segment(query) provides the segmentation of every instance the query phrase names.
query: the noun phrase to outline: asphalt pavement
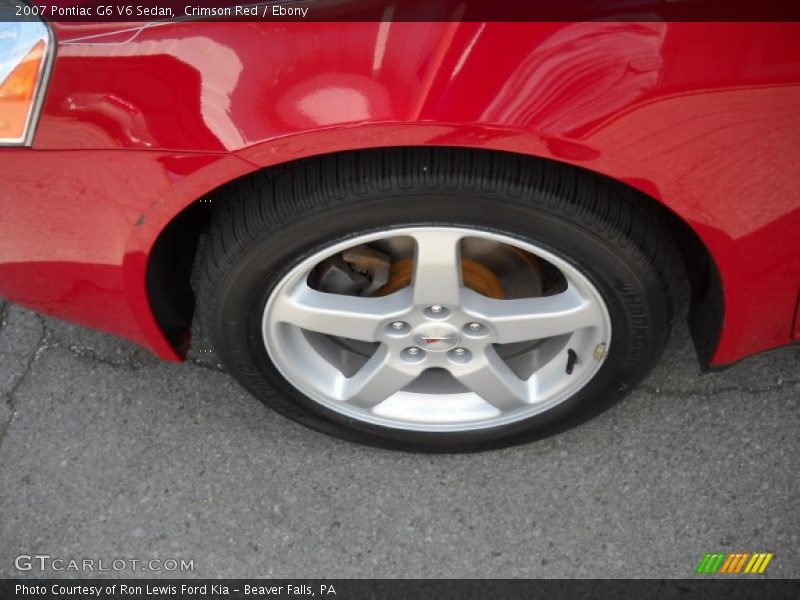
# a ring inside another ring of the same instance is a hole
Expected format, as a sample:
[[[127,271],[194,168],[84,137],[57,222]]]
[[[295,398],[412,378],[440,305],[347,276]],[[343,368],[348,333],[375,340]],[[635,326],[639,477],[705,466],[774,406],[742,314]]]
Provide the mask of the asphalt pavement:
[[[679,329],[657,370],[622,403],[583,426],[529,445],[473,455],[414,455],[356,446],[310,431],[270,411],[242,389],[219,367],[200,336],[186,364],[164,363],[129,343],[45,317],[0,301],[0,577],[84,576],[291,577],[691,577],[706,552],[773,552],[765,577],[800,577],[800,498],[798,480],[800,453],[800,346],[755,356],[722,373],[701,375],[685,328]],[[94,571],[40,571],[34,554],[67,561],[93,560]],[[97,571],[115,560],[161,560],[161,570]],[[192,571],[166,571],[170,560],[191,561]]]

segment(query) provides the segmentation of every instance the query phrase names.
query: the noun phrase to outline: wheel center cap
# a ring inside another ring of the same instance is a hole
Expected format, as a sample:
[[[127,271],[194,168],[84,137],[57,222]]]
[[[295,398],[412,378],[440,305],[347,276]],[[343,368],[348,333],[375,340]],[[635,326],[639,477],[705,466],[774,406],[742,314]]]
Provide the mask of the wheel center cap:
[[[417,328],[415,332],[415,341],[418,347],[430,352],[443,352],[449,350],[457,345],[460,338],[458,330],[453,326],[445,324],[426,324]]]

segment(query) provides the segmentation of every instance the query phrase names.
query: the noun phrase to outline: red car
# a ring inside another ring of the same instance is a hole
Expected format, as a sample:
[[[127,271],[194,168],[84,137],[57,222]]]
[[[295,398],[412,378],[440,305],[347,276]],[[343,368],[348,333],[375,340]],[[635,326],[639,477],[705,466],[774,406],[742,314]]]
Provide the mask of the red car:
[[[658,360],[676,317],[687,314],[702,368],[716,368],[800,339],[800,28],[797,23],[587,22],[564,23],[416,22],[342,22],[0,23],[0,138],[6,147],[0,150],[0,296],[35,310],[127,338],[167,360],[180,361],[188,349],[191,322],[201,318],[221,362],[249,391],[279,412],[317,430],[357,442],[416,450],[472,450],[530,439],[594,416],[637,384]]]

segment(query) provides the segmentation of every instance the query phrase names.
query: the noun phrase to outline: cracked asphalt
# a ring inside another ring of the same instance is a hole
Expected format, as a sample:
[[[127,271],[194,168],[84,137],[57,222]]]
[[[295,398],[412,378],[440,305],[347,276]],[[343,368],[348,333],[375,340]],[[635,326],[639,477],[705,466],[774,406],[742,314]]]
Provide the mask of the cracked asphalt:
[[[690,577],[706,551],[774,552],[767,577],[800,577],[800,497],[798,493],[800,346],[755,356],[720,374],[699,375],[687,331],[679,328],[657,370],[621,404],[577,429],[525,446],[474,455],[440,456],[404,454],[356,446],[309,431],[269,411],[244,391],[216,364],[200,333],[186,364],[166,364],[127,342],[38,315],[0,300],[0,577],[82,576],[93,573],[15,571],[14,558],[21,554],[44,554],[63,559],[170,558],[193,560],[194,570],[179,575],[198,577]],[[178,572],[126,572],[94,575],[162,577]]]

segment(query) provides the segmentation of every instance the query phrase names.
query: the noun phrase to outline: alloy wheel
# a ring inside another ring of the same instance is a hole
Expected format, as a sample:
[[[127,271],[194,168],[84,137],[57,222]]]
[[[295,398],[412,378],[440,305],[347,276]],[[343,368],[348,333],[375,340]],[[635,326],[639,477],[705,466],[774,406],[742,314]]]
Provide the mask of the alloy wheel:
[[[464,227],[411,227],[362,235],[317,251],[291,269],[276,285],[264,309],[261,332],[268,354],[282,375],[300,391],[331,410],[366,423],[414,431],[471,431],[516,422],[548,410],[571,397],[597,374],[611,346],[611,324],[606,304],[589,278],[566,260],[532,243],[499,233]]]

